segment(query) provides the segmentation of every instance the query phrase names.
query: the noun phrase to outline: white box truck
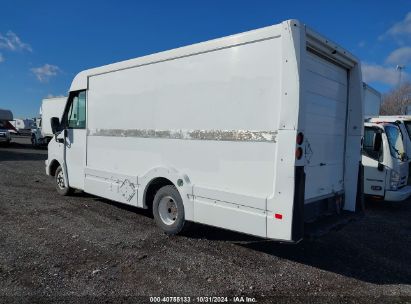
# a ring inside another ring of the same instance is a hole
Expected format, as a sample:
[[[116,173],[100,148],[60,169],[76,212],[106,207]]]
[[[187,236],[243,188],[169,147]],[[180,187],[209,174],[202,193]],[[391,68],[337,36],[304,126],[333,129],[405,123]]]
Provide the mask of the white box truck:
[[[405,148],[402,135],[399,127],[396,123],[384,121],[367,122],[365,124],[363,147],[362,163],[364,167],[364,194],[377,199],[383,199],[387,201],[402,201],[411,196],[411,186],[407,186],[409,171],[408,158],[405,152]],[[372,121],[375,119],[368,119],[368,121]]]
[[[152,209],[156,223],[168,234],[176,234],[184,228],[187,221],[205,224],[272,239],[297,242],[303,237],[305,223],[329,214],[353,214],[362,197],[360,170],[363,115],[362,84],[359,60],[341,47],[295,20],[289,20],[277,25],[88,70],[79,73],[72,82],[67,104],[62,119],[53,118],[51,123],[57,138],[49,143],[46,173],[55,177],[57,192],[68,195],[71,189],[77,189],[112,200],[139,207]]]
[[[47,98],[43,99],[39,112],[40,117],[36,119],[36,127],[31,130],[31,141],[34,146],[47,145],[53,136],[50,121],[52,117],[57,117],[61,119],[67,101],[67,97],[56,97],[52,98]]]

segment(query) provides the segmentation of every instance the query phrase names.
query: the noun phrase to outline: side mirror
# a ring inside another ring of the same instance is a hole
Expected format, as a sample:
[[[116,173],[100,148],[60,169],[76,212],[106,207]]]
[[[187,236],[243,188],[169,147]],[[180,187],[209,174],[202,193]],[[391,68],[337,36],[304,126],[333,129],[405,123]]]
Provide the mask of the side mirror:
[[[374,138],[373,149],[375,152],[379,152],[381,150],[382,142],[382,134],[380,133],[376,133]]]
[[[55,117],[53,117],[50,119],[51,127],[53,134],[55,134],[59,131],[60,127],[60,123],[59,118]]]

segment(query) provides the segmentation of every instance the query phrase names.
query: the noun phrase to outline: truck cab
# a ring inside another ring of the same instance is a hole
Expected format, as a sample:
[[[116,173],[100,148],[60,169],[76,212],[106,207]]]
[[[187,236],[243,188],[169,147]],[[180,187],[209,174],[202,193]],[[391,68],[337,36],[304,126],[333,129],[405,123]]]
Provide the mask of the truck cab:
[[[387,122],[366,122],[364,125],[364,135],[362,153],[362,163],[364,167],[364,194],[371,197],[388,201],[402,201],[411,196],[411,186],[407,186],[407,181],[409,172],[408,163],[408,158],[405,152],[405,148],[400,129],[395,123]]]
[[[405,152],[408,158],[409,168],[409,172],[411,172],[411,116],[405,115],[398,116],[384,116],[372,117],[368,120],[375,123],[384,122],[389,122],[397,125],[401,133]],[[411,185],[411,177],[409,174],[407,185]]]

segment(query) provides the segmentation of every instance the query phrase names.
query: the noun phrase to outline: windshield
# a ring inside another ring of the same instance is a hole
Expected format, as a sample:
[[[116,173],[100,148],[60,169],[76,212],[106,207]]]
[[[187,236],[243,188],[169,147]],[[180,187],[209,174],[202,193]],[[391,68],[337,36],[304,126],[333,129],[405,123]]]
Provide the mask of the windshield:
[[[398,127],[388,125],[384,127],[387,137],[389,145],[391,155],[394,157],[398,159],[402,159],[404,154],[404,148],[402,138],[400,131]]]
[[[408,135],[411,141],[411,121],[404,121],[405,126],[407,130]]]

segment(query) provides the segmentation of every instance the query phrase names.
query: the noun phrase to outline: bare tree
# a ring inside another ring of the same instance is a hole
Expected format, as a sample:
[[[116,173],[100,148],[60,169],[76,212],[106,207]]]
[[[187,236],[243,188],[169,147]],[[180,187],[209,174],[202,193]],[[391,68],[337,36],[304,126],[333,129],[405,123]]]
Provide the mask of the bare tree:
[[[405,82],[400,86],[393,89],[387,93],[383,95],[382,106],[381,104],[380,115],[402,115],[407,114],[407,108],[411,108],[411,82]]]

